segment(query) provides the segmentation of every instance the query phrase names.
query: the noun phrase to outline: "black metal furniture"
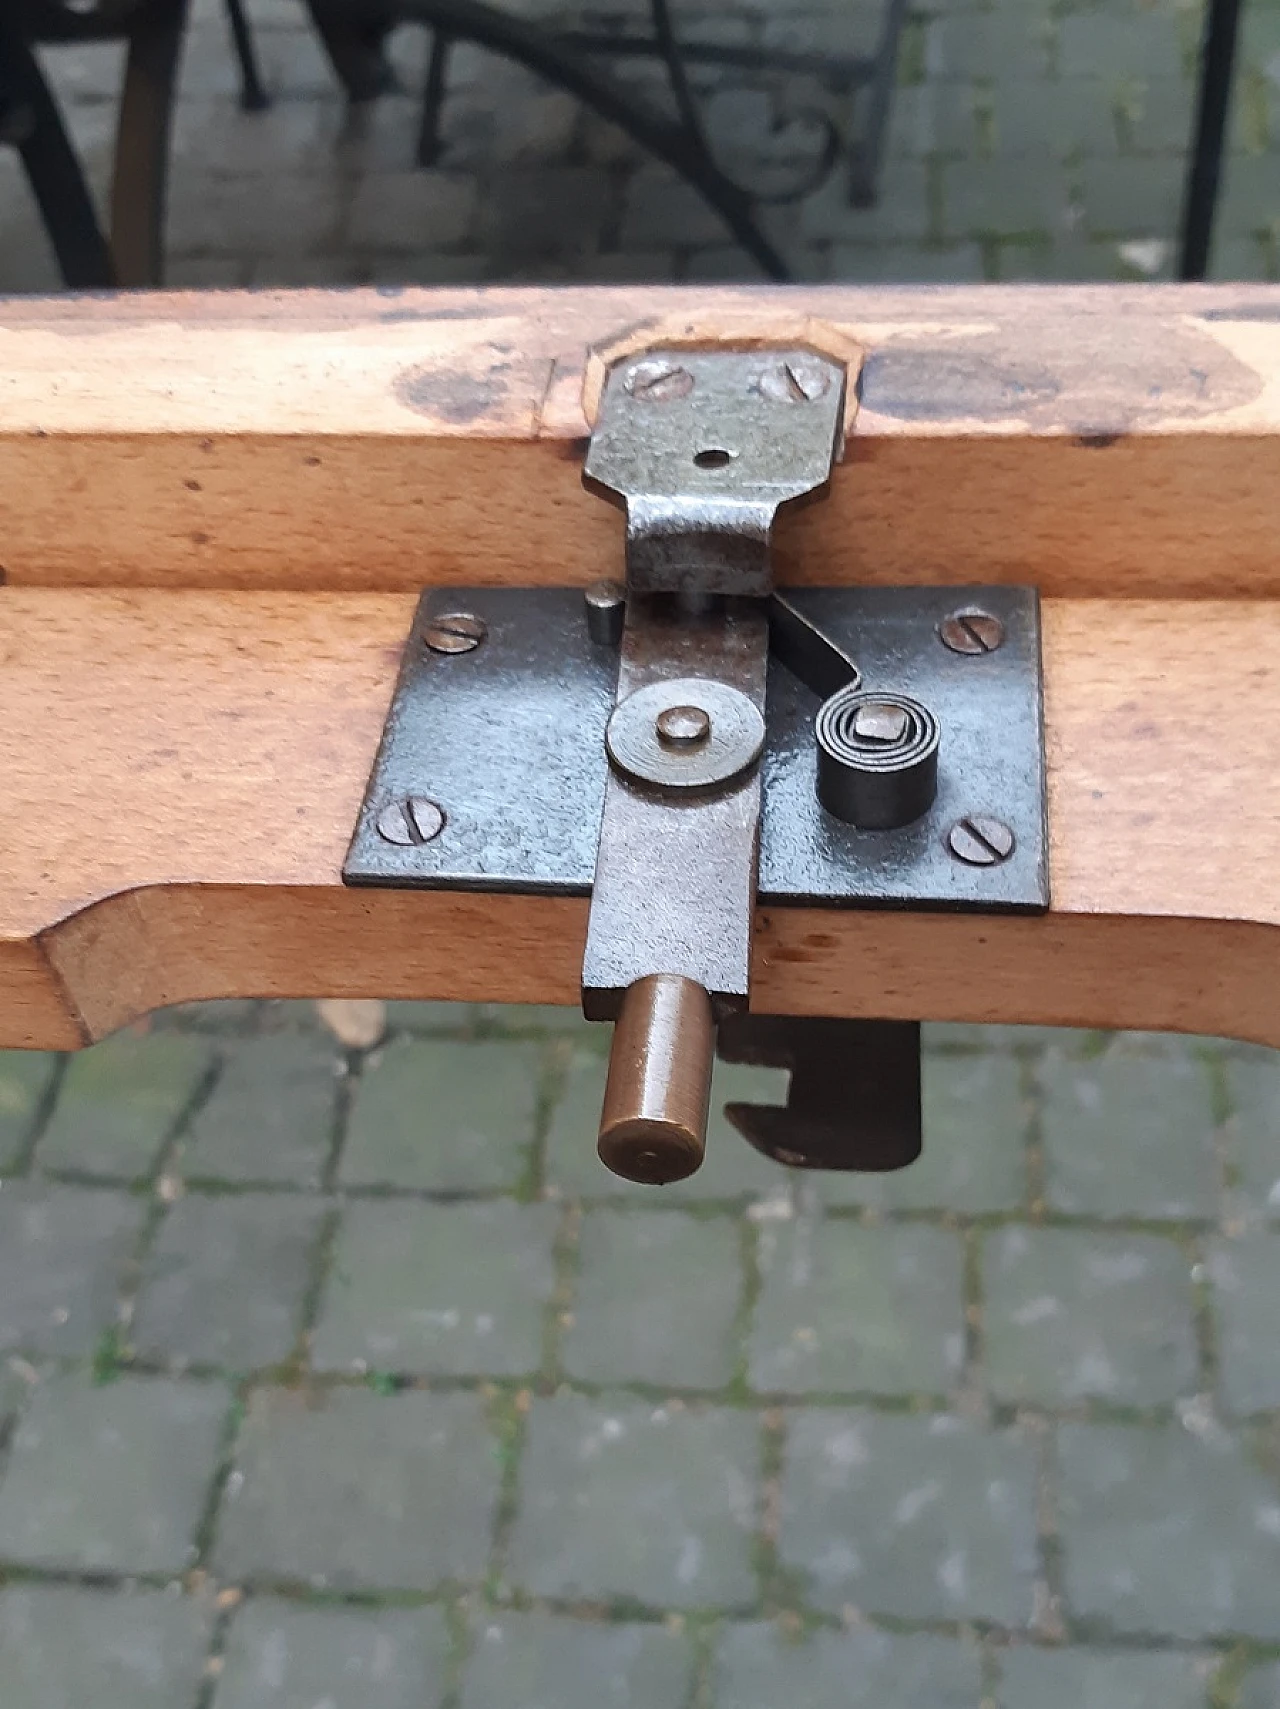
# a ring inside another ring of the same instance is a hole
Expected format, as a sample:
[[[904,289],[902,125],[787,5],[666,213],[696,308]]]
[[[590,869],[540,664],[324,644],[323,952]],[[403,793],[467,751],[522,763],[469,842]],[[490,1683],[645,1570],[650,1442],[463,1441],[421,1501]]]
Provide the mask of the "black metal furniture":
[[[96,0],[87,10],[59,0],[4,0],[0,15],[0,140],[17,146],[66,284],[77,289],[157,285],[162,282],[164,209],[171,121],[180,51],[190,0]],[[126,43],[126,67],[118,114],[110,206],[110,237],[104,234],[61,114],[36,58],[35,44],[113,40]],[[242,104],[249,109],[266,103],[241,0],[225,0],[242,73]]]
[[[781,281],[789,277],[785,262],[760,225],[758,210],[765,203],[796,200],[810,193],[845,155],[849,165],[851,202],[864,207],[874,200],[907,0],[885,0],[879,39],[874,52],[860,57],[777,51],[679,40],[669,0],[649,0],[652,29],[646,35],[559,30],[514,17],[486,0],[307,0],[308,7],[350,100],[370,100],[390,87],[391,77],[382,49],[385,36],[398,22],[417,21],[433,30],[419,145],[419,161],[429,165],[440,155],[440,121],[446,86],[448,55],[454,42],[465,39],[522,64],[567,91],[624,130],[649,153],[669,165],[703,195],[766,274]],[[811,166],[782,192],[767,194],[736,181],[715,161],[687,69],[695,64],[718,64],[812,81],[837,96],[863,95],[856,132],[842,137],[827,114],[811,108],[795,116],[810,119],[818,140]],[[633,92],[600,61],[655,58],[666,68],[674,117]]]

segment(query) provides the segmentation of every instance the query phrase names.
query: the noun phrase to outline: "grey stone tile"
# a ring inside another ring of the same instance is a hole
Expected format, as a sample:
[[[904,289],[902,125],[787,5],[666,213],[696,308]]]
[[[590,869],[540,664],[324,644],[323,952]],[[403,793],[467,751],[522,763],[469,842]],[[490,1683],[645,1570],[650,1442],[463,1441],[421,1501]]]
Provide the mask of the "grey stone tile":
[[[3,1655],[3,1709],[165,1709],[185,1709],[196,1702],[210,1626],[207,1609],[194,1599],[167,1591],[89,1589],[69,1586],[12,1584],[0,1591],[0,1651]]]
[[[616,1709],[673,1709],[688,1698],[692,1657],[688,1639],[654,1625],[598,1624],[541,1613],[512,1612],[483,1619],[463,1675],[460,1709]]]
[[[775,1709],[787,1702],[812,1709],[874,1709],[890,1704],[896,1709],[977,1709],[982,1698],[980,1657],[975,1644],[933,1635],[899,1635],[866,1629],[845,1633],[816,1631],[797,1641],[786,1637],[776,1626],[765,1622],[728,1626],[719,1639],[713,1670],[716,1709]]]
[[[1040,1068],[1048,1203],[1054,1210],[1097,1217],[1192,1218],[1213,1216],[1217,1199],[1217,1174],[1213,1151],[1214,1128],[1208,1070],[1197,1060],[1179,1057],[1151,1058],[1114,1048],[1095,1061],[1072,1061],[1057,1052],[1047,1053]]]
[[[1131,1426],[1068,1424],[1059,1430],[1060,1524],[1068,1605],[1077,1618],[1095,1621],[1118,1633],[1154,1634],[1192,1640],[1219,1634],[1239,1634],[1269,1640],[1280,1638],[1280,1602],[1274,1592],[1280,1568],[1280,1493],[1249,1460],[1242,1443],[1219,1432],[1200,1439],[1176,1425],[1155,1429]]]
[[[645,164],[634,174],[628,187],[620,238],[623,247],[631,249],[673,245],[713,245],[726,243],[729,234],[723,222],[702,197],[666,167]]]
[[[430,1589],[444,1580],[476,1580],[483,1573],[500,1482],[499,1460],[478,1397],[409,1391],[387,1396],[358,1388],[318,1393],[260,1389],[251,1397],[224,1497],[213,1558],[217,1575],[230,1580],[305,1580],[318,1589]]]
[[[1059,79],[1014,80],[995,87],[989,95],[992,145],[997,157],[1018,159],[1027,178],[1051,169],[1049,162],[1060,162],[1075,153],[1114,157],[1118,141],[1115,86],[1113,80],[1096,73]]]
[[[1232,1111],[1227,1130],[1239,1176],[1239,1195],[1247,1212],[1280,1218],[1280,1052],[1229,1061],[1226,1067],[1227,1090]]]
[[[830,278],[836,282],[914,285],[974,282],[982,281],[984,274],[982,251],[978,245],[970,243],[931,247],[896,244],[834,244],[830,253]]]
[[[798,1413],[789,1425],[782,1485],[782,1521],[778,1552],[784,1564],[807,1575],[807,1598],[815,1607],[837,1612],[850,1605],[870,1613],[913,1619],[989,1620],[1017,1628],[1031,1617],[1036,1569],[1036,1466],[1031,1445],[1015,1431],[987,1431],[950,1415],[918,1416],[824,1409]]]
[[[915,1164],[890,1174],[814,1174],[811,1178],[817,1196],[827,1205],[863,1204],[885,1208],[946,1210],[967,1215],[1013,1211],[1026,1199],[1026,1145],[1030,1108],[1022,1088],[1022,1065],[1013,1055],[993,1051],[973,1056],[925,1054],[922,1066],[922,1092],[925,1150]]]
[[[476,1005],[438,1001],[389,1001],[386,1006],[388,1026],[394,1029],[429,1035],[468,1036],[474,1031],[478,1010]]]
[[[446,1685],[450,1640],[442,1609],[308,1607],[266,1597],[252,1599],[236,1614],[227,1639],[224,1664],[211,1709],[438,1709]]]
[[[293,1348],[324,1215],[323,1206],[303,1198],[279,1194],[237,1194],[224,1197],[187,1196],[170,1209],[148,1256],[128,1339],[134,1351],[144,1359],[216,1365],[240,1372],[284,1361]]]
[[[1000,1664],[1001,1682],[996,1699],[999,1709],[1078,1709],[1082,1705],[1095,1705],[1109,1709],[1204,1709],[1213,1661],[1184,1651],[1135,1653],[1078,1647],[1053,1649],[1018,1646],[1003,1653]]]
[[[695,1217],[681,1211],[619,1211],[600,1209],[587,1212],[582,1223],[571,1326],[566,1331],[562,1354],[564,1369],[573,1377],[597,1383],[634,1381],[688,1388],[715,1389],[730,1381],[736,1366],[735,1322],[743,1291],[740,1229],[735,1219]]]
[[[14,1050],[0,1053],[0,1176],[15,1165],[29,1142],[58,1060],[54,1054],[36,1051]]]
[[[36,1391],[15,1432],[9,1460],[0,1483],[0,1560],[22,1565],[77,1570],[176,1573],[191,1565],[194,1539],[212,1477],[230,1396],[220,1384],[125,1378],[97,1387],[82,1373],[52,1376]]]
[[[964,1355],[963,1251],[957,1234],[927,1226],[864,1228],[844,1219],[824,1221],[805,1215],[788,1222],[765,1222],[759,1232],[758,1260],[762,1283],[749,1340],[749,1381],[760,1393],[851,1392],[894,1394],[941,1393],[958,1380]]]
[[[1054,36],[1046,27],[1044,15],[1032,5],[979,15],[967,10],[939,20],[930,34],[927,69],[929,77],[964,80],[981,79],[998,85],[1033,82],[1046,76]]]
[[[525,167],[505,169],[487,184],[479,205],[478,238],[498,259],[577,258],[597,252],[613,208],[614,190],[609,175],[596,169],[563,166],[538,170]]]
[[[0,1192],[0,1349],[72,1357],[89,1354],[101,1332],[116,1321],[120,1286],[141,1231],[146,1209],[140,1201],[122,1192],[50,1184],[8,1182]]]
[[[316,1369],[369,1369],[451,1375],[479,1374],[513,1376],[535,1372],[540,1364],[545,1309],[555,1287],[553,1249],[559,1214],[554,1206],[511,1203],[439,1205],[400,1201],[349,1204],[344,1212],[310,1352]]]
[[[349,239],[353,244],[386,252],[411,252],[424,249],[449,248],[464,242],[476,213],[477,189],[474,178],[419,169],[362,178],[356,188],[349,217]]]
[[[751,1544],[757,1520],[758,1434],[756,1419],[743,1411],[657,1407],[628,1400],[614,1404],[568,1395],[533,1401],[521,1470],[518,1515],[511,1540],[508,1575],[514,1586],[534,1596],[594,1600],[626,1598],[659,1608],[741,1607],[756,1600]]]
[[[1269,1667],[1254,1669],[1242,1681],[1237,1699],[1237,1709],[1280,1709],[1280,1664]]]
[[[208,1101],[198,1113],[179,1154],[179,1168],[191,1178],[238,1182],[263,1182],[317,1185],[332,1144],[341,1056],[332,1044],[314,1037],[278,1032],[230,1044],[218,1081]]]
[[[1117,12],[1110,15],[1101,9],[1067,16],[1061,22],[1058,41],[1058,66],[1065,77],[1097,75],[1101,69],[1116,78],[1127,76],[1181,78],[1184,72],[1176,18],[1171,9]]]
[[[537,1044],[396,1039],[367,1064],[355,1091],[340,1171],[344,1184],[460,1191],[513,1188],[526,1173],[533,1139],[542,1057]]]
[[[944,167],[943,232],[949,239],[980,235],[1005,236],[1040,234],[1051,235],[1066,231],[1070,204],[1070,178],[1065,168],[1054,164],[1030,173],[1022,161],[997,159],[948,164]]]
[[[879,199],[873,208],[854,208],[848,200],[847,183],[836,173],[819,192],[805,200],[800,209],[800,236],[809,241],[836,241],[854,244],[875,243],[921,243],[930,236],[932,223],[931,188],[932,168],[923,160],[889,159],[879,177]]]
[[[990,1235],[984,1243],[983,1272],[985,1367],[992,1392],[1005,1401],[1060,1405],[1093,1398],[1120,1404],[1157,1405],[1194,1390],[1198,1374],[1190,1269],[1178,1246],[1163,1237],[1071,1229],[1011,1227]]]
[[[147,1034],[125,1031],[71,1058],[47,1129],[37,1149],[37,1161],[45,1168],[86,1172],[135,1180],[148,1174],[202,1084],[213,1060],[210,1046],[203,1040],[164,1031]]]
[[[1214,1287],[1215,1309],[1219,1325],[1221,1383],[1226,1406],[1235,1414],[1245,1414],[1267,1408],[1280,1408],[1280,1275],[1280,1233],[1254,1233],[1241,1240],[1215,1242],[1209,1256],[1209,1271]]]
[[[265,158],[258,173],[223,178],[206,161],[198,170],[179,167],[174,174],[168,214],[168,242],[177,251],[189,253],[216,253],[228,248],[250,254],[280,256],[295,253],[334,252],[343,205],[342,188],[336,173],[329,169],[273,175]]]
[[[787,1197],[788,1173],[755,1151],[724,1119],[723,1104],[732,1101],[778,1102],[785,1098],[787,1078],[784,1072],[718,1063],[714,1071],[706,1159],[701,1169],[687,1179],[658,1188],[625,1181],[612,1174],[598,1159],[596,1146],[607,1065],[602,1053],[594,1049],[580,1049],[572,1055],[563,1089],[550,1118],[546,1148],[546,1180],[548,1188],[562,1194],[593,1199],[628,1199],[646,1206]]]
[[[1119,237],[1172,235],[1177,228],[1182,180],[1182,160],[1176,156],[1087,161],[1081,169],[1080,184],[1088,229],[1093,233],[1109,233]]]

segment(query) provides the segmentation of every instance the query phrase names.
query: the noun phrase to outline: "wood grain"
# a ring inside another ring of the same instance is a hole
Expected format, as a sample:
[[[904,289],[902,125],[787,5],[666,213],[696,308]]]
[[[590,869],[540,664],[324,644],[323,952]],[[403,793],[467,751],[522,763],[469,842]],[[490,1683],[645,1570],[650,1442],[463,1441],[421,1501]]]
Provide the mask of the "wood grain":
[[[586,915],[584,901],[343,889],[339,871],[388,700],[414,599],[402,594],[9,588],[0,598],[0,1045],[67,1046],[166,1002],[225,995],[378,996],[576,1002]],[[1049,601],[1045,609],[1053,911],[1043,920],[772,908],[757,917],[755,1001],[759,1009],[957,1020],[1130,1026],[1216,1032],[1280,1045],[1276,971],[1280,942],[1280,773],[1272,761],[1280,714],[1280,601]]]
[[[605,355],[647,341],[706,334],[755,340],[817,327],[862,359],[859,414],[828,502],[783,518],[776,561],[784,581],[1035,580],[1048,596],[1280,597],[1280,287],[1146,287],[366,291],[11,299],[0,302],[0,563],[12,585],[397,591],[433,583],[582,583],[618,566],[621,519],[580,487],[585,407]]]

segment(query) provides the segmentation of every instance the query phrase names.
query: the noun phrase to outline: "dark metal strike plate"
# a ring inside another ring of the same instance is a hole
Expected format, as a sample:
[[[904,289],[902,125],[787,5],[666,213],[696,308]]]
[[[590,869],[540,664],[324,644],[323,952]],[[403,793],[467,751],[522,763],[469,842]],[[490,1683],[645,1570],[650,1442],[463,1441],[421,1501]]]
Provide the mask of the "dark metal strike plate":
[[[758,897],[765,903],[1019,912],[1042,912],[1049,904],[1039,602],[1034,588],[994,587],[787,589],[785,599],[857,665],[864,690],[911,696],[931,709],[941,728],[936,801],[923,817],[902,829],[860,830],[830,816],[817,801],[814,720],[823,699],[773,653],[769,662]],[[584,895],[591,892],[608,764],[603,740],[617,678],[617,652],[589,639],[581,592],[574,590],[447,589],[425,593],[416,612],[397,687],[342,876],[348,884]],[[977,610],[994,619],[1003,639],[992,651],[955,652],[940,638],[949,616]],[[426,627],[454,613],[481,620],[485,638],[468,650],[436,652],[425,644]],[[1007,854],[969,835],[967,820],[1008,828],[1013,846]]]

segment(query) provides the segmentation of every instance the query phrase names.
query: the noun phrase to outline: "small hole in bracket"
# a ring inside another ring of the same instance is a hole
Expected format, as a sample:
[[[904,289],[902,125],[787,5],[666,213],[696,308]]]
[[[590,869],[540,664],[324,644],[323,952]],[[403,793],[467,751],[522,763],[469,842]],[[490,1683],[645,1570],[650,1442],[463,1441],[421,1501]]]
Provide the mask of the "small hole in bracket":
[[[723,469],[733,460],[736,454],[726,449],[718,447],[710,447],[697,452],[693,459],[695,465],[701,469],[714,470]]]

